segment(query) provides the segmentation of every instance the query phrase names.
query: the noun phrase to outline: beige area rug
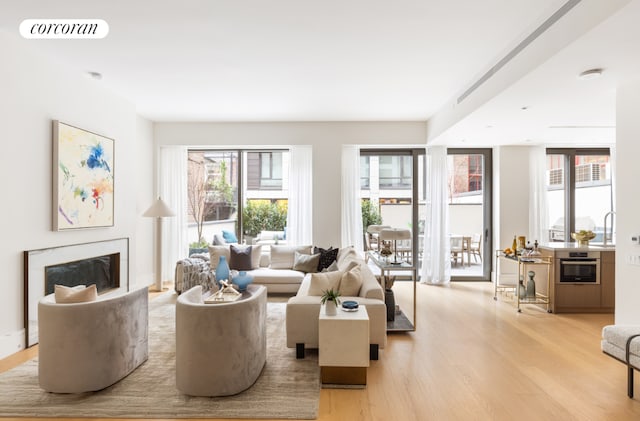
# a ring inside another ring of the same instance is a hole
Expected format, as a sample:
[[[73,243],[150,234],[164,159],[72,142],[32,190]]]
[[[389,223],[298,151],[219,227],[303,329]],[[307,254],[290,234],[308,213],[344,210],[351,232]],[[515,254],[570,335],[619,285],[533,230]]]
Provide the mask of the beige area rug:
[[[267,343],[267,362],[260,377],[251,388],[235,396],[220,398],[192,397],[180,394],[175,387],[175,294],[168,293],[150,301],[150,349],[148,361],[123,380],[99,392],[71,395],[46,393],[38,387],[37,359],[32,360],[0,375],[0,417],[16,416],[21,417],[162,418],[270,418],[317,419],[320,389],[319,371],[317,354],[309,353],[304,360],[297,360],[293,349],[286,348],[285,327],[285,302],[268,302]]]

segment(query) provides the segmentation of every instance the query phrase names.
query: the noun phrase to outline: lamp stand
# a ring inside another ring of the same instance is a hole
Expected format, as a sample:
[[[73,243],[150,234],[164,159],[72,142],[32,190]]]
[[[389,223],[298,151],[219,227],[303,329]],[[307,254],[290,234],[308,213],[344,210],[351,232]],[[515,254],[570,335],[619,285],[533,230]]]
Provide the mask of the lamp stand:
[[[394,261],[390,263],[394,265],[398,265],[402,263],[402,261],[398,261],[397,258],[397,240],[394,240]]]
[[[156,267],[154,291],[160,292],[163,290],[162,285],[162,261],[161,257],[162,253],[162,218],[157,216],[156,221],[156,232],[157,236],[156,247]]]

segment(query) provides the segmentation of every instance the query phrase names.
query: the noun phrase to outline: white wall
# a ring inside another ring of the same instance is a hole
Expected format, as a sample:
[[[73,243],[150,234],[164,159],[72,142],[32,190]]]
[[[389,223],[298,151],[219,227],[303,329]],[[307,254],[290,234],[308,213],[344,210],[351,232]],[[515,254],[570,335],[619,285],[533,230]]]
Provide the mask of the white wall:
[[[526,146],[500,146],[493,149],[494,179],[494,249],[503,249],[512,245],[514,235],[528,235],[529,225],[529,160],[530,148]]]
[[[293,145],[313,145],[313,243],[323,247],[340,245],[341,163],[342,144],[412,146],[424,146],[426,137],[426,122],[310,122],[308,123],[156,123],[154,127],[157,145],[178,145],[224,147],[282,146]]]
[[[145,271],[137,260],[136,226],[138,209],[139,191],[151,190],[152,186],[146,186],[148,179],[138,175],[151,172],[151,156],[138,160],[136,112],[133,105],[108,91],[99,83],[36,51],[38,41],[26,41],[0,31],[0,48],[3,64],[0,68],[0,114],[2,133],[3,152],[0,156],[0,171],[2,206],[0,222],[0,258],[2,295],[0,293],[0,358],[18,351],[24,345],[23,318],[23,251],[27,250],[125,237],[130,237],[130,279],[135,284],[136,271]],[[115,227],[69,232],[52,232],[52,122],[53,118],[115,139]],[[151,140],[145,135],[147,145]]]
[[[640,266],[626,264],[626,258],[631,255],[640,256],[640,245],[633,245],[630,239],[632,235],[640,234],[640,200],[638,182],[640,178],[640,166],[637,161],[640,154],[640,123],[638,119],[638,110],[640,110],[640,78],[620,85],[617,92],[616,119],[616,186],[617,236],[616,251],[616,291],[615,324],[640,324],[640,306],[638,302],[640,295]]]
[[[137,262],[135,268],[131,273],[135,275],[134,280],[136,285],[151,285],[155,283],[155,245],[154,241],[155,219],[141,216],[151,205],[156,198],[156,182],[153,164],[156,151],[153,140],[153,122],[137,116],[136,123],[136,150],[137,172],[135,181],[137,185],[136,207],[135,212],[137,221],[136,226],[136,252]]]

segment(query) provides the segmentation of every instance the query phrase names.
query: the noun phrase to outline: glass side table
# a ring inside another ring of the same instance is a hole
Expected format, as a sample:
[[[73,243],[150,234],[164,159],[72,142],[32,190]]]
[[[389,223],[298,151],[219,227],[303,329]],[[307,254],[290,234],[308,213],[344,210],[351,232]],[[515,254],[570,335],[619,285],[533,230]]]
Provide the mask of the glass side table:
[[[392,263],[375,251],[368,251],[368,257],[380,270],[383,275],[390,276],[392,272],[403,271],[411,271],[413,294],[413,308],[411,320],[407,317],[404,311],[401,308],[398,314],[396,311],[395,321],[387,321],[387,331],[416,331],[416,294],[417,268],[414,264],[403,261],[397,264]]]

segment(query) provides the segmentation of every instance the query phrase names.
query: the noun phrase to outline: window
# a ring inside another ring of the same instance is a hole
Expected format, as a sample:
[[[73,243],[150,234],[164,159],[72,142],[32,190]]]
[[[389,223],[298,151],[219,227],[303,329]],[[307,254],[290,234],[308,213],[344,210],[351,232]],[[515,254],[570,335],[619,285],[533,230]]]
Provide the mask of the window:
[[[468,176],[468,192],[482,191],[482,176],[483,172],[482,159],[483,157],[480,155],[469,155]]]
[[[360,156],[360,183],[361,189],[366,190],[370,188],[371,179],[370,174],[370,156]]]
[[[283,152],[279,151],[263,151],[253,152],[247,152],[248,175],[247,180],[247,185],[249,189],[258,190],[280,190],[283,186]]]
[[[549,214],[549,241],[571,241],[570,233],[581,230],[592,230],[596,235],[595,242],[603,241],[604,229],[604,218],[613,208],[609,149],[547,149],[547,194]],[[613,231],[608,230],[610,239]]]
[[[188,199],[188,238],[190,243],[203,242],[212,243],[214,234],[220,234],[223,230],[235,232],[239,239],[244,235],[254,236],[262,230],[282,231],[286,222],[288,199],[288,182],[289,152],[285,150],[188,150],[188,161],[187,193]]]
[[[394,156],[384,155],[379,157],[379,185],[381,189],[411,189],[412,183],[412,156]]]

